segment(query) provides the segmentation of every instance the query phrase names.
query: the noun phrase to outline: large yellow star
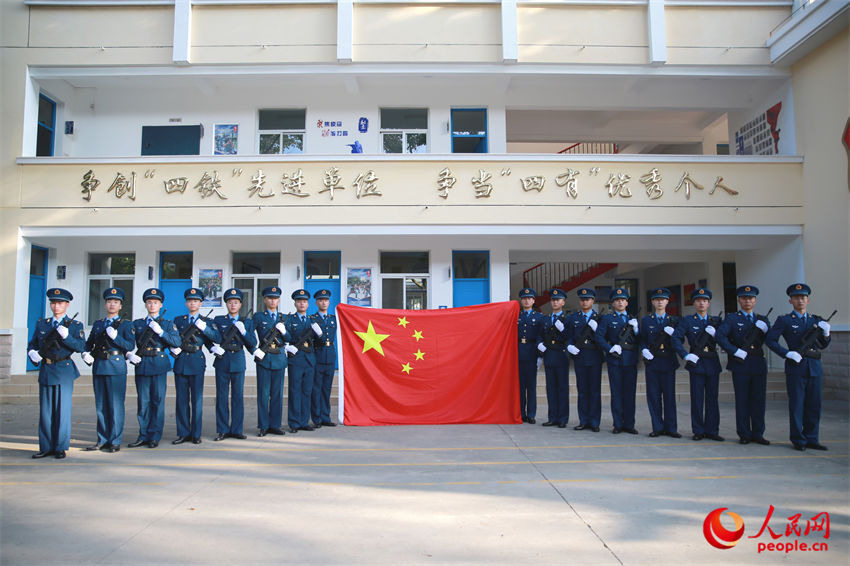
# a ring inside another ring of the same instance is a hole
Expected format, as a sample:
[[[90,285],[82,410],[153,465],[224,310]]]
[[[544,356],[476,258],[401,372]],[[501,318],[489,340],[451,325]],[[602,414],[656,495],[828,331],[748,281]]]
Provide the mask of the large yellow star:
[[[417,361],[418,360],[422,360],[424,357],[425,353],[420,350],[418,350],[414,355]]]
[[[398,325],[399,325],[406,328],[406,325],[410,323],[409,322],[406,318],[407,317],[400,317],[402,318],[398,318]]]
[[[355,331],[356,335],[361,338],[364,342],[362,353],[364,353],[371,349],[375,349],[380,354],[384,357],[384,353],[382,349],[381,342],[390,336],[389,334],[380,334],[376,333],[370,320],[366,332]]]
[[[415,338],[417,342],[421,339],[423,339],[422,332],[423,331],[414,330],[414,333],[412,337],[414,337]]]
[[[405,363],[404,365],[403,363],[402,370],[403,372],[409,375],[412,368],[409,363]]]

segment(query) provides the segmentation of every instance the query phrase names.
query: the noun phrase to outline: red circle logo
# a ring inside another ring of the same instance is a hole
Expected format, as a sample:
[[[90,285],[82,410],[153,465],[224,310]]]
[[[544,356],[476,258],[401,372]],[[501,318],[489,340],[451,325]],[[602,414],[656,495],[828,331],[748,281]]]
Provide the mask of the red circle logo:
[[[727,510],[729,508],[719,508],[710,512],[705,519],[703,526],[704,535],[708,543],[717,548],[722,549],[728,549],[734,547],[744,535],[744,524],[742,518],[737,514]],[[727,530],[722,524],[720,519],[724,512],[733,518],[735,526],[733,531]]]

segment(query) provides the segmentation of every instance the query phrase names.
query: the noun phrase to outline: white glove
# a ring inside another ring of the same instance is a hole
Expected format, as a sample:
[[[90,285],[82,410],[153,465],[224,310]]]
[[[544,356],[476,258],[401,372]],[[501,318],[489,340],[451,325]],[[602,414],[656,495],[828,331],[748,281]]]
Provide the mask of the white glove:
[[[633,318],[628,321],[628,322],[633,328],[635,333],[639,333],[638,327],[638,323],[637,319]]]
[[[56,329],[57,334],[64,340],[68,335],[69,333],[68,328],[63,325],[60,324]]]
[[[741,349],[737,349],[735,353],[734,352],[734,356],[739,358],[742,361],[746,359],[748,354],[744,351]]]
[[[265,357],[265,353],[260,349],[256,349],[253,353],[253,356],[259,360],[261,360]]]
[[[293,355],[297,354],[298,350],[298,349],[290,344],[286,344],[284,348],[285,351]]]
[[[197,318],[194,323],[197,328],[202,332],[206,329],[207,325],[205,321],[200,318]]]
[[[211,353],[212,353],[217,356],[221,356],[225,354],[225,350],[219,346],[217,345],[213,345],[210,349]]]
[[[649,361],[653,360],[655,356],[651,353],[649,349],[645,348],[643,349],[642,350],[642,354],[645,359]]]
[[[818,326],[822,329],[824,337],[828,337],[830,335],[830,331],[831,327],[829,323],[823,320],[818,322]]]
[[[716,333],[716,329],[711,325],[707,325],[704,331],[712,337],[714,337]]]
[[[287,334],[286,333],[286,329],[284,324],[280,322],[279,321],[276,325],[275,323],[275,328],[283,335]]]
[[[668,336],[672,336],[674,334],[675,330],[673,327],[669,326],[665,326],[663,329],[663,330]]]
[[[154,332],[155,333],[160,336],[163,334],[163,330],[159,323],[152,319],[148,325]]]
[[[182,351],[183,350],[179,347],[175,347],[177,348],[170,348],[170,350],[174,357],[178,357]]]
[[[616,344],[609,349],[609,353],[614,354],[622,355],[622,347],[618,344]]]
[[[555,321],[554,325],[558,331],[562,331],[564,330],[564,326],[562,322],[559,319]]]
[[[573,345],[568,345],[567,347],[567,351],[572,354],[574,355],[578,355],[580,353],[580,349]]]
[[[116,329],[115,328],[111,326],[107,326],[105,331],[108,337],[113,340],[117,337],[118,333]]]
[[[799,363],[802,361],[802,357],[798,352],[794,351],[788,351],[785,357],[797,363]]]
[[[311,327],[318,337],[321,337],[323,333],[318,323],[314,322],[311,325]]]
[[[590,326],[592,330],[596,331],[598,324],[596,320],[590,319],[587,324]]]
[[[699,358],[696,354],[690,353],[688,353],[684,358],[686,362],[691,362],[689,363],[697,364],[699,360]]]
[[[133,353],[128,352],[126,357],[130,362],[131,364],[135,365],[139,364],[142,360],[139,356]]]
[[[537,363],[536,368],[539,370],[543,362],[543,358],[542,357],[538,357],[537,360],[536,365]]]
[[[235,326],[240,333],[244,336],[246,333],[246,329],[243,322],[241,321],[235,321],[233,325]]]
[[[538,349],[541,353],[545,353],[546,349],[547,350],[546,346],[542,343],[541,343],[539,344],[538,345]]]
[[[758,328],[765,334],[768,330],[768,326],[764,321],[760,320],[756,320],[755,325]]]
[[[39,351],[33,350],[29,350],[28,352],[28,356],[30,359],[34,364],[38,364],[43,359],[38,352]]]
[[[81,356],[84,362],[89,366],[93,364],[94,359],[92,355],[88,352],[83,352]]]

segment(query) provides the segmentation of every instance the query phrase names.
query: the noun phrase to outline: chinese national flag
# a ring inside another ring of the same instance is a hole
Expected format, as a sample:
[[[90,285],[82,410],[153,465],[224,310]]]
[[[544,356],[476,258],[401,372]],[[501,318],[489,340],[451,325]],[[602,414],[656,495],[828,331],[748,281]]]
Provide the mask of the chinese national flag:
[[[340,366],[340,407],[345,425],[448,424],[470,423],[517,424],[521,423],[518,388],[517,330],[518,302],[503,302],[450,309],[432,310],[401,310],[364,308],[341,304],[337,306],[342,358]]]

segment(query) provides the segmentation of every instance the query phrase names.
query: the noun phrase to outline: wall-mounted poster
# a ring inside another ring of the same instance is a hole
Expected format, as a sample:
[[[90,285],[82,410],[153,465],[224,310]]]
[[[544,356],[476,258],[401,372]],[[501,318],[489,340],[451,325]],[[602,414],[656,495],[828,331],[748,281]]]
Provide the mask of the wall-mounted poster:
[[[238,124],[216,124],[214,127],[214,155],[237,155],[238,129]]]
[[[371,285],[372,279],[371,272],[371,268],[347,268],[347,297],[346,302],[350,305],[368,307],[372,307],[372,296]]]
[[[222,306],[222,295],[223,289],[222,285],[223,273],[223,269],[199,269],[199,287],[204,294],[205,298],[201,307],[218,307]]]

